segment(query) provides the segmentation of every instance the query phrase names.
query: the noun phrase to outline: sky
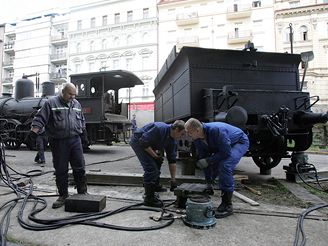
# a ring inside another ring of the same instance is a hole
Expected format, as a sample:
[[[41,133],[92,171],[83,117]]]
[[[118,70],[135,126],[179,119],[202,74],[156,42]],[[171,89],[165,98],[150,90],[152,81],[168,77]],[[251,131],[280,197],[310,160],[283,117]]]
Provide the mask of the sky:
[[[69,7],[94,1],[101,1],[99,0],[0,0],[0,24],[5,23],[10,23],[25,16],[42,11],[60,8],[64,9]]]

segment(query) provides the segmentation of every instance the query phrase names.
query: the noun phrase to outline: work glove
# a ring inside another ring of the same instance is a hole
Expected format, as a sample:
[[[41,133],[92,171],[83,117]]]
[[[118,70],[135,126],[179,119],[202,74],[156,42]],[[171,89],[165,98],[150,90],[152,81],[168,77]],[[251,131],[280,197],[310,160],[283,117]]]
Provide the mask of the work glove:
[[[200,169],[204,169],[208,167],[210,163],[209,162],[207,158],[202,158],[204,159],[201,159],[196,162],[196,166]]]
[[[30,131],[27,135],[24,141],[29,148],[34,148],[36,145],[36,139],[38,135],[38,134],[32,131]]]
[[[155,158],[154,159],[156,163],[159,167],[161,166],[164,160],[165,159],[161,156],[158,156]]]

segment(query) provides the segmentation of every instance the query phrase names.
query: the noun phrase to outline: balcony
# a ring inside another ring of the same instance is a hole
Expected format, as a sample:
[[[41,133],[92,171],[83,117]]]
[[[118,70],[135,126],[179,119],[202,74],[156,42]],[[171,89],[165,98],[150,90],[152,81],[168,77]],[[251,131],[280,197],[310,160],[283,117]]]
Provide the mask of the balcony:
[[[4,61],[3,64],[3,68],[7,69],[5,68],[9,69],[8,68],[12,69],[13,67],[13,65],[14,61],[10,60],[8,61]]]
[[[228,44],[232,44],[247,43],[247,41],[252,40],[252,32],[250,30],[246,30],[244,31],[237,31],[229,33],[228,34]]]
[[[50,80],[59,80],[66,79],[67,77],[67,71],[64,69],[63,69],[59,72],[51,72],[49,76],[50,78]]]
[[[66,33],[62,33],[62,34],[51,36],[51,43],[54,45],[59,45],[64,44],[68,42],[68,35]]]
[[[181,37],[177,39],[177,42],[176,47],[178,51],[184,46],[199,47],[199,40],[198,36],[189,36],[184,37]]]
[[[4,46],[4,52],[10,53],[15,51],[14,50],[15,42],[7,42],[9,43],[5,43]]]
[[[60,53],[58,54],[54,54],[50,55],[50,59],[52,63],[63,63],[67,62],[67,57],[66,53]]]
[[[2,84],[12,84],[13,82],[13,77],[4,77],[6,78],[2,78]]]
[[[179,26],[192,25],[197,24],[199,23],[199,19],[198,14],[197,12],[193,12],[189,13],[185,13],[177,14],[176,19],[176,24]]]
[[[228,8],[227,11],[227,19],[230,20],[245,18],[249,18],[251,16],[252,10],[250,5],[246,5],[234,4],[234,5]]]

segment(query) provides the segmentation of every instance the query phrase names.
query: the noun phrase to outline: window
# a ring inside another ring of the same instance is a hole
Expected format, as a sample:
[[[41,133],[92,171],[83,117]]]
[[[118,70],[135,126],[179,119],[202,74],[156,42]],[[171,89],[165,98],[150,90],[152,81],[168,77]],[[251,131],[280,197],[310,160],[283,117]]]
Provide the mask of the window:
[[[109,16],[105,15],[103,16],[102,17],[102,26],[106,26],[108,21],[108,17]]]
[[[127,14],[127,22],[131,22],[133,19],[133,11],[128,11]]]
[[[120,13],[115,13],[114,18],[114,23],[116,24],[120,23]]]
[[[149,18],[149,8],[143,8],[143,19]]]
[[[239,28],[236,27],[234,30],[234,38],[239,38]]]
[[[77,30],[81,30],[82,28],[82,20],[78,20],[77,23]]]
[[[142,91],[142,96],[146,97],[146,95],[147,97],[149,93],[149,89],[148,86],[143,86]]]
[[[104,39],[102,41],[102,49],[107,49],[107,41],[108,40]]]
[[[148,32],[147,34],[147,32],[143,34],[142,37],[142,42],[145,43],[150,42],[149,38],[150,39]]]
[[[82,44],[78,43],[76,45],[76,53],[80,53],[81,51],[81,45]]]
[[[90,19],[90,28],[95,28],[96,24],[96,17],[95,19],[94,17]]]
[[[82,64],[78,63],[76,64],[75,65],[75,72],[77,73],[81,71],[81,65]]]
[[[295,8],[300,6],[300,1],[291,1],[293,2],[289,2],[290,6],[290,8]]]
[[[120,41],[118,37],[115,37],[114,40],[114,46],[119,46],[120,45]]]
[[[133,70],[132,69],[132,58],[127,58],[126,61],[126,69],[129,71]]]
[[[133,43],[133,39],[131,35],[128,35],[127,38],[127,45],[131,45]]]
[[[94,51],[95,49],[95,45],[94,41],[91,41],[89,44],[89,49],[90,51]]]
[[[102,71],[106,71],[107,69],[107,62],[105,61],[101,61],[100,67],[101,65],[100,70]]]
[[[142,59],[142,70],[149,69],[150,67],[150,57],[148,56],[143,56]]]
[[[301,40],[304,41],[308,40],[308,29],[307,27],[303,25],[303,26],[300,27],[301,36]]]
[[[93,62],[89,62],[89,72],[90,72],[94,71],[95,67],[95,63]]]
[[[261,7],[261,1],[253,1],[252,6],[252,7],[256,8],[257,7]]]
[[[284,42],[290,42],[290,34],[291,36],[290,32],[290,28],[288,27],[285,29]]]
[[[118,69],[119,67],[119,59],[114,59],[113,62],[113,69]]]

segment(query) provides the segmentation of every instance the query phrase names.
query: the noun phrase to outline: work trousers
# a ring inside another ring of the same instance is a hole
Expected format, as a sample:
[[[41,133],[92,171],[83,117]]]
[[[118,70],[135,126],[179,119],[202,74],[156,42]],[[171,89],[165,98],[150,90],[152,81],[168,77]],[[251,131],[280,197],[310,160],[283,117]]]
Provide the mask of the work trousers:
[[[244,155],[247,151],[249,147],[249,142],[248,138],[245,134],[244,137],[240,139],[240,141],[235,144],[231,146],[231,155],[224,159],[219,161],[215,162],[207,167],[204,171],[206,181],[213,180],[217,177],[219,177],[219,187],[221,191],[226,192],[233,192],[234,188],[233,172],[240,160]]]
[[[73,173],[74,179],[76,180],[85,176],[85,163],[81,141],[80,136],[78,135],[70,138],[60,139],[52,139],[54,138],[49,139],[53,160],[53,164],[55,169],[56,183],[58,190],[60,196],[68,194],[68,163],[70,163]]]
[[[161,165],[157,165],[153,158],[145,151],[143,147],[140,146],[138,138],[133,135],[130,141],[130,145],[134,151],[142,166],[144,171],[144,184],[147,185],[153,184],[154,185],[158,183],[159,181]]]

